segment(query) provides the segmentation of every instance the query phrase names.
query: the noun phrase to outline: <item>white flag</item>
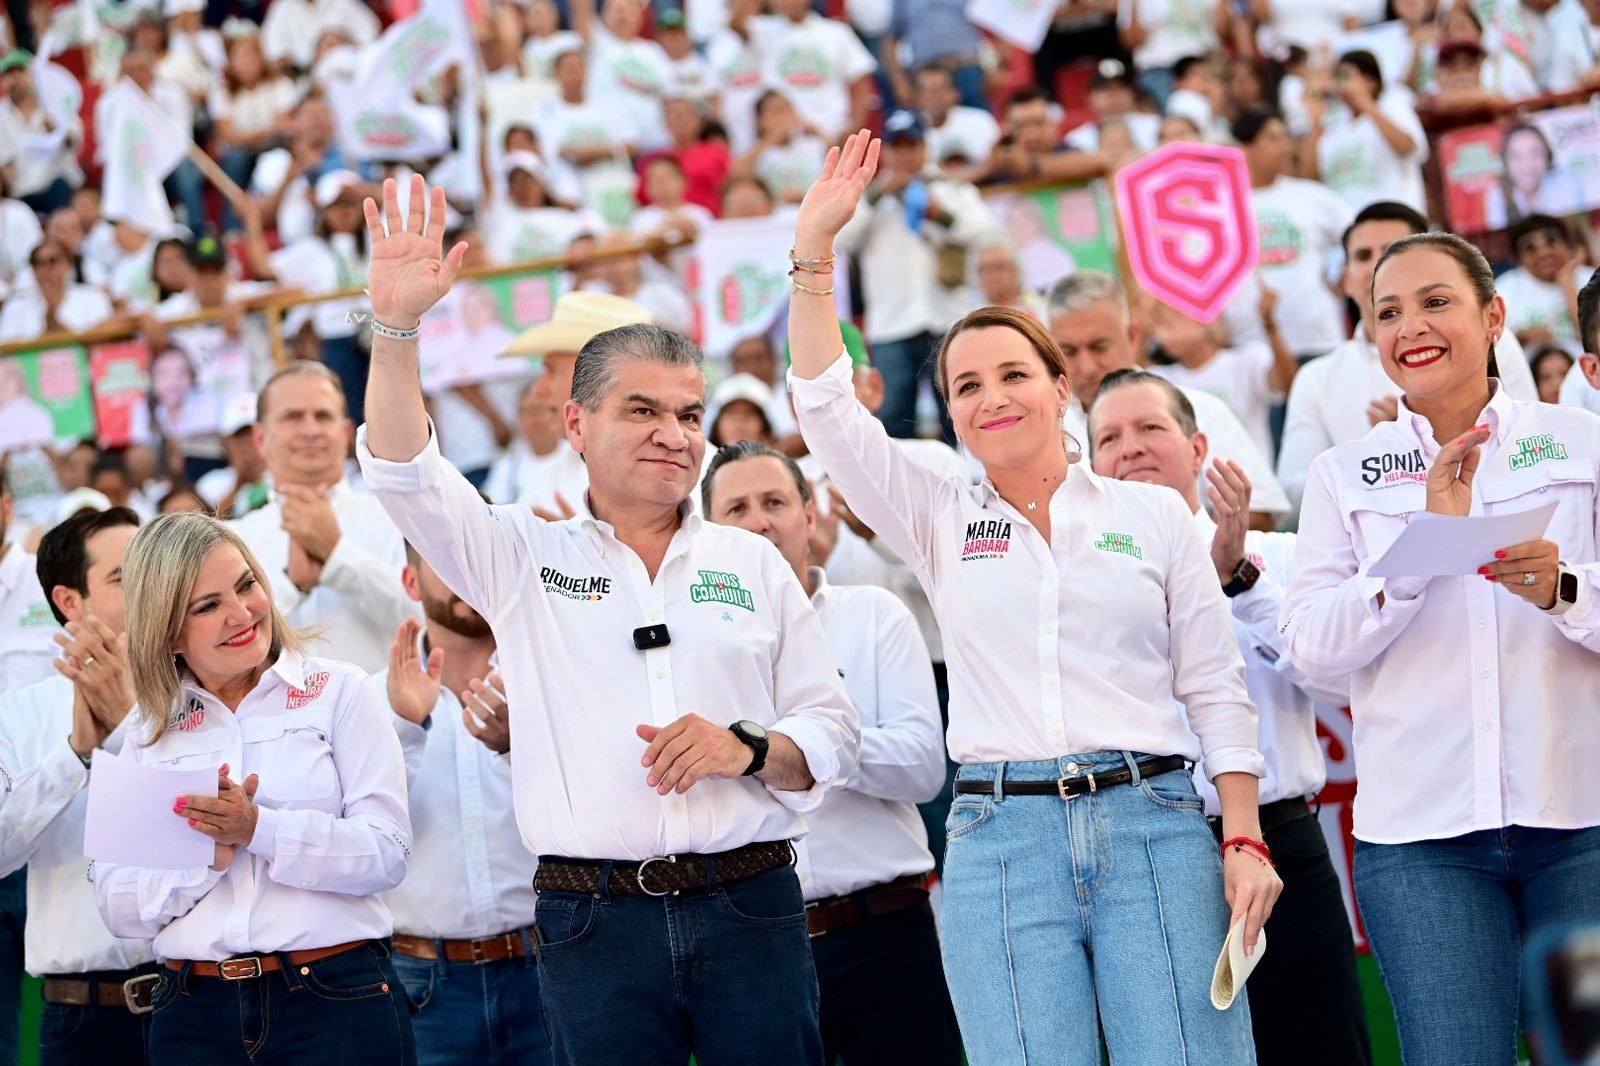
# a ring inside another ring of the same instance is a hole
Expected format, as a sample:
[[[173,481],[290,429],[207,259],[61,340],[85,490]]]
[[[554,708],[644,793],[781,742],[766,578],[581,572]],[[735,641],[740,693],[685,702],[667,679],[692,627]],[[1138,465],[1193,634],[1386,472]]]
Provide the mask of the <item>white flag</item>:
[[[1029,52],[1036,52],[1044,40],[1059,4],[1057,0],[968,0],[964,9],[965,17],[975,25]]]
[[[699,260],[700,300],[704,351],[714,355],[724,354],[741,340],[768,330],[789,299],[788,252],[793,236],[792,217],[781,213],[770,217],[715,221],[702,227],[695,248]]]
[[[125,80],[109,96],[103,113],[107,127],[99,132],[104,144],[105,165],[102,186],[102,212],[108,219],[124,218],[138,223],[149,233],[169,233],[175,223],[163,186],[164,179],[186,158],[192,142],[189,134],[138,87]]]

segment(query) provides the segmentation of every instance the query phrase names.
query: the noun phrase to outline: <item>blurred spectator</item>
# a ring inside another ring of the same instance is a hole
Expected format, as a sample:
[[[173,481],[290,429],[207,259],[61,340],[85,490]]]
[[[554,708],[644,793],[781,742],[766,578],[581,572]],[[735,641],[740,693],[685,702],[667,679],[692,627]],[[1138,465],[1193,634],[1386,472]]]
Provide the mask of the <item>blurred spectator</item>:
[[[1270,109],[1277,106],[1279,73],[1275,64],[1268,60],[1254,57],[1240,57],[1233,60],[1229,67],[1223,110],[1224,115],[1230,124],[1247,110]]]
[[[773,412],[775,402],[772,390],[765,382],[752,375],[735,373],[726,378],[712,390],[705,417],[706,437],[709,445],[720,447],[746,440],[753,440],[771,444],[776,440]]]
[[[1585,250],[1572,236],[1566,224],[1559,218],[1536,213],[1521,220],[1510,230],[1510,239],[1519,265],[1496,278],[1496,288],[1506,303],[1506,325],[1528,349],[1556,344],[1577,355],[1583,351],[1578,332],[1578,293],[1596,272],[1584,263]]]
[[[365,44],[377,39],[381,24],[369,6],[359,0],[272,0],[260,28],[261,40],[266,59],[273,64],[280,74],[309,71],[315,59],[318,42],[326,32],[336,29],[356,44]]]
[[[967,251],[980,236],[999,227],[976,187],[950,178],[929,162],[921,120],[915,112],[900,109],[886,119],[878,173],[851,221],[844,226],[837,239],[838,251],[857,257],[866,309],[865,335],[886,383],[886,397],[878,416],[893,437],[918,437],[917,407],[920,384],[933,384],[931,355],[934,336],[966,309]],[[954,440],[943,399],[935,390],[944,438]]]
[[[1393,9],[1409,47],[1409,58],[1399,79],[1417,95],[1427,95],[1435,90],[1437,78],[1437,51],[1444,30],[1438,15],[1437,0],[1393,0]]]
[[[659,43],[641,36],[648,0],[605,0],[599,19],[595,15],[595,0],[570,0],[574,30],[585,40],[588,50],[588,95],[623,109],[635,125],[642,147],[660,147],[666,142],[661,102],[669,90],[674,67]]]
[[[1057,6],[1052,22],[1033,60],[1035,83],[1052,101],[1057,94],[1062,73],[1072,66],[1087,60],[1115,59],[1126,67],[1132,63],[1132,57],[1122,43],[1117,24],[1118,0],[1062,0]]]
[[[84,182],[76,157],[83,144],[83,127],[77,113],[54,114],[52,102],[41,99],[33,68],[35,58],[27,51],[13,50],[0,57],[0,84],[7,94],[0,102],[0,143],[15,152],[11,159],[0,155],[0,162],[8,165],[11,172],[6,184],[11,194],[41,215],[69,203],[73,190]]]
[[[688,184],[682,164],[673,155],[659,155],[645,165],[642,176],[646,205],[635,213],[632,222],[632,231],[639,239],[648,241],[676,237],[694,238],[714,217],[711,211],[687,200]]]
[[[727,131],[731,149],[736,154],[748,151],[756,141],[756,100],[768,88],[764,83],[763,59],[760,44],[756,37],[757,19],[761,11],[761,0],[727,0],[727,26],[715,32],[706,45],[707,60],[712,70],[722,124]]]
[[[780,203],[799,203],[806,191],[819,174],[828,149],[828,143],[818,129],[799,114],[783,91],[769,88],[756,103],[756,124],[759,141],[736,162],[735,173],[758,178]]]
[[[1165,110],[1177,76],[1173,68],[1184,57],[1209,54],[1219,49],[1229,27],[1229,5],[1227,0],[1120,0],[1116,11],[1123,44],[1132,51],[1134,65],[1140,73],[1140,85],[1153,96],[1158,106]]]
[[[665,9],[656,18],[656,39],[668,59],[670,76],[663,95],[669,99],[674,96],[683,97],[699,102],[707,101],[715,95],[716,87],[710,66],[697,52],[687,30],[685,16],[681,10]]]
[[[999,183],[1025,181],[1082,181],[1104,176],[1112,165],[1105,155],[1097,151],[1080,151],[1069,148],[1060,140],[1057,121],[1052,114],[1052,98],[1045,91],[1030,87],[1015,93],[1006,106],[1004,132],[985,162],[970,175],[970,180],[980,183]]]
[[[194,512],[206,514],[213,514],[211,506],[191,487],[187,483],[177,482],[156,503],[155,511],[159,515],[184,512]]]
[[[150,303],[157,307],[176,296],[190,290],[194,283],[194,271],[189,255],[189,243],[180,238],[168,237],[156,243],[152,256],[150,274],[150,279],[153,290]]]
[[[216,145],[224,172],[242,188],[250,187],[257,158],[281,137],[299,95],[293,82],[267,68],[259,37],[250,32],[227,39],[228,64],[221,84],[215,86],[208,100],[208,111],[214,127]],[[225,203],[223,230],[234,231],[241,225],[230,204]],[[306,0],[292,0],[296,4],[306,7]]]
[[[764,74],[768,81],[783,88],[794,105],[831,143],[839,143],[848,133],[866,127],[873,98],[872,76],[879,66],[848,25],[814,13],[808,0],[772,0],[773,17],[758,21],[757,33],[764,59]]]
[[[736,174],[724,184],[721,199],[721,217],[725,219],[764,217],[772,214],[775,204],[773,194],[760,179]]]
[[[195,489],[217,515],[224,518],[238,518],[268,501],[268,491],[265,484],[266,462],[253,432],[257,411],[256,397],[243,394],[229,399],[223,409],[218,429],[226,465],[206,472],[194,482]]]
[[[226,49],[220,32],[204,25],[205,0],[164,0],[163,11],[166,17],[166,48],[157,67],[158,76],[179,86],[187,93],[192,104],[198,106],[204,102],[212,86],[220,79],[227,62]]]
[[[1158,134],[1158,144],[1162,146],[1177,142],[1203,142],[1205,139],[1201,131],[1191,118],[1183,115],[1170,115],[1162,119]]]
[[[6,185],[4,168],[0,166],[0,301],[4,301],[28,270],[28,256],[45,236],[38,216],[30,206],[16,199],[11,199]],[[69,253],[75,258],[75,249]],[[81,231],[78,235],[81,242]]]
[[[966,0],[894,0],[887,34],[882,43],[881,58],[897,107],[923,107],[920,90],[906,72],[936,69],[946,73],[959,97],[959,103],[969,108],[986,110],[989,102],[985,90],[985,75],[981,60],[983,37],[965,15]],[[969,157],[975,161],[987,152]]]
[[[1575,365],[1574,357],[1563,347],[1553,344],[1534,351],[1530,363],[1540,401],[1549,404],[1559,404],[1562,385]]]
[[[599,228],[599,220],[586,211],[577,211],[555,201],[551,190],[548,170],[536,155],[524,151],[513,151],[506,154],[502,162],[506,194],[493,199],[483,217],[483,226],[489,259],[494,264],[504,264],[561,255],[579,233]]]
[[[936,64],[917,67],[914,72],[915,93],[914,106],[920,111],[924,124],[930,160],[953,175],[964,175],[986,160],[1000,136],[1000,127],[987,107],[964,105],[952,71]]]
[[[635,176],[628,159],[644,140],[637,123],[637,112],[624,110],[614,97],[596,96],[587,91],[587,61],[584,52],[575,50],[559,54],[553,66],[559,94],[540,108],[534,124],[546,158],[561,161],[576,171],[584,205],[615,226],[630,217],[634,201]]]
[[[1172,90],[1167,99],[1165,110],[1168,115],[1182,115],[1189,118],[1207,140],[1220,142],[1227,140],[1228,126],[1223,117],[1226,103],[1226,88],[1218,70],[1218,60],[1208,55],[1191,55],[1178,60],[1172,69]]]
[[[1548,16],[1552,41],[1548,86],[1553,92],[1565,92],[1580,89],[1594,91],[1600,88],[1600,3],[1595,0],[1581,0],[1576,4],[1566,3],[1560,8],[1561,16],[1553,12]]]
[[[69,207],[58,209],[50,213],[46,220],[44,234],[61,243],[69,252],[74,260],[73,273],[73,280],[82,280],[82,254],[86,242],[86,238],[81,218],[76,211]],[[27,281],[31,285],[31,275],[27,275]]]
[[[1042,294],[1024,286],[1021,265],[1015,245],[1007,235],[998,232],[979,238],[972,251],[973,268],[979,296],[978,303],[1012,308],[1026,312],[1042,322],[1045,318],[1045,301]]]
[[[1409,96],[1405,91],[1388,91],[1376,57],[1371,52],[1357,49],[1339,58],[1332,87],[1337,103],[1331,103],[1321,92],[1311,94],[1307,101],[1311,126],[1308,132],[1309,150],[1302,151],[1303,177],[1319,180],[1341,196],[1353,212],[1379,199],[1399,201],[1423,212],[1427,209],[1422,167],[1429,155],[1428,141]]]
[[[711,119],[705,101],[684,96],[671,96],[663,104],[664,118],[671,143],[667,153],[679,163],[686,184],[685,196],[688,202],[704,208],[713,214],[719,210],[718,193],[732,168],[732,159],[725,131]],[[641,202],[652,202],[648,189],[641,187]],[[647,165],[649,161],[647,157],[640,162]]]
[[[312,234],[317,213],[311,197],[311,188],[326,173],[350,168],[338,143],[332,112],[326,98],[312,93],[297,102],[286,125],[287,145],[269,148],[257,158],[249,190],[259,201],[259,207],[264,219],[273,220],[280,243],[289,244]]]
[[[1093,119],[1068,132],[1064,142],[1068,147],[1085,152],[1093,152],[1102,148],[1100,133],[1103,124],[1117,120],[1123,125],[1134,145],[1145,151],[1156,146],[1161,119],[1159,115],[1139,110],[1139,94],[1132,77],[1120,61],[1113,59],[1101,60],[1091,83],[1088,97]]]
[[[130,507],[146,518],[151,517],[150,503],[137,492],[143,483],[135,478],[124,449],[108,449],[99,455],[91,466],[89,488],[103,496],[112,507]]]
[[[20,340],[58,331],[79,332],[93,328],[111,318],[113,313],[111,302],[100,288],[71,281],[72,257],[67,248],[58,242],[46,238],[31,251],[28,262],[36,284],[29,290],[13,293],[0,308],[0,341]]]
[[[121,64],[121,80],[109,87],[95,105],[94,122],[97,132],[108,129],[108,103],[115,98],[110,95],[123,80],[136,86],[172,119],[177,128],[192,136],[195,120],[194,102],[183,87],[157,74],[158,55],[149,48],[135,45],[124,54]],[[204,183],[199,168],[190,160],[184,159],[166,180],[165,186],[169,194],[175,197],[184,209],[184,219],[191,231],[198,233],[205,229],[204,202]],[[96,146],[99,161],[104,164],[104,142]]]
[[[1285,342],[1302,361],[1330,350],[1347,336],[1342,308],[1325,279],[1325,271],[1340,246],[1341,237],[1354,213],[1338,196],[1321,183],[1288,176],[1294,148],[1284,121],[1272,111],[1246,112],[1233,126],[1234,139],[1243,147],[1250,172],[1260,248],[1259,271],[1263,283],[1278,293],[1290,294],[1279,309],[1279,322]]]
[[[542,82],[553,81],[555,60],[561,53],[582,49],[583,41],[579,34],[561,28],[561,12],[554,0],[530,0],[523,9],[523,22],[526,35],[522,47],[522,60],[524,76]]]
[[[100,454],[99,449],[92,440],[86,438],[74,442],[62,453],[55,457],[55,466],[61,490],[65,493],[88,487],[93,464]]]
[[[581,458],[573,452],[567,440],[562,419],[563,402],[530,384],[522,388],[517,407],[518,432],[511,443],[493,463],[483,487],[484,494],[494,503],[527,505],[558,514],[563,504],[575,505],[587,482]]]
[[[598,260],[596,267],[597,279],[583,287],[588,290],[609,293],[635,302],[647,308],[656,324],[691,335],[694,328],[694,307],[684,291],[665,271],[635,250]],[[597,252],[608,253],[636,247],[636,238],[627,232],[614,232],[599,238],[596,245]]]
[[[1341,36],[1345,31],[1358,28],[1362,21],[1357,12],[1359,4],[1350,0],[1249,0],[1251,12],[1258,25],[1258,47],[1263,54],[1272,55],[1287,46],[1297,46],[1312,54]]]

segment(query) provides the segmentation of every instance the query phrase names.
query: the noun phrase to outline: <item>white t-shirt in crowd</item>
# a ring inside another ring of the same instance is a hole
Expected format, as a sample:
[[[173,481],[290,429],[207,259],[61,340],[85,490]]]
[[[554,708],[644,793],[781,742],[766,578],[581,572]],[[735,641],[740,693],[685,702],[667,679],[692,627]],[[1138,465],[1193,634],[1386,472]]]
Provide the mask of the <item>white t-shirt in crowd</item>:
[[[568,51],[584,51],[582,38],[576,33],[568,30],[559,30],[545,38],[530,36],[523,44],[522,57],[525,77],[541,81],[553,80],[553,69],[556,58]]]
[[[0,199],[0,301],[4,299],[21,276],[30,271],[29,261],[32,251],[44,237],[37,214],[20,200]]]
[[[934,126],[925,114],[923,118],[928,160],[936,165],[953,156],[962,156],[972,163],[979,163],[987,158],[1002,133],[998,123],[989,111],[977,107],[957,106],[950,109],[942,125]]]
[[[755,104],[768,87],[764,82],[762,55],[753,30],[749,41],[730,29],[722,29],[712,37],[706,49],[707,60],[712,69],[715,86],[719,94],[720,116],[729,137],[730,148],[735,154],[747,151],[756,144]]]
[[[757,37],[763,52],[765,77],[786,91],[798,111],[827,135],[842,135],[851,118],[851,86],[859,79],[877,71],[877,63],[847,24],[810,13],[799,23],[770,16],[754,20],[759,27]]]
[[[1151,371],[1188,391],[1199,391],[1213,395],[1225,402],[1242,423],[1262,454],[1270,456],[1274,450],[1269,418],[1269,407],[1283,398],[1271,389],[1268,378],[1274,359],[1272,348],[1263,344],[1249,344],[1240,347],[1221,349],[1205,364],[1192,368],[1179,364],[1151,366]]]
[[[282,118],[296,105],[300,94],[294,83],[286,78],[267,79],[252,88],[231,94],[224,85],[217,85],[208,97],[208,111],[213,120],[227,119],[232,123],[237,134],[241,136],[254,136],[281,128]]]
[[[793,137],[785,144],[772,146],[762,151],[753,172],[767,187],[777,201],[797,203],[820,173],[828,148],[819,138],[809,134],[800,134]]]
[[[1269,38],[1275,43],[1298,45],[1314,56],[1321,46],[1336,39],[1344,30],[1344,18],[1357,13],[1351,0],[1269,0],[1270,20],[1257,32],[1264,38]]]
[[[1064,138],[1064,144],[1077,151],[1096,151],[1100,146],[1102,125],[1122,124],[1134,145],[1143,150],[1153,150],[1159,143],[1161,116],[1147,113],[1137,112],[1096,122],[1091,120],[1071,130]]]
[[[61,326],[74,332],[86,331],[111,317],[113,310],[110,300],[102,289],[84,284],[70,284],[63,300],[57,311],[57,318]],[[44,332],[47,307],[44,297],[35,289],[14,294],[0,309],[0,341],[20,340],[35,337]]]
[[[643,147],[659,147],[667,142],[661,102],[672,82],[673,67],[664,50],[656,42],[640,38],[624,40],[612,34],[597,22],[593,28],[588,57],[588,76],[587,95],[610,102],[626,110],[642,133]]]
[[[534,124],[542,150],[549,159],[557,159],[566,148],[589,148],[608,147],[620,152],[628,145],[638,145],[642,139],[633,115],[638,113],[627,111],[609,99],[587,96],[583,103],[573,104],[559,98],[548,101],[535,117]]]
[[[1377,102],[1380,111],[1410,136],[1416,148],[1404,158],[1396,153],[1370,115],[1357,116],[1341,106],[1337,115],[1331,115],[1317,144],[1318,162],[1322,183],[1340,195],[1354,212],[1377,200],[1396,200],[1426,214],[1427,207],[1422,168],[1429,155],[1428,142],[1408,91],[1397,89],[1386,91]]]
[[[1320,354],[1340,343],[1346,336],[1343,308],[1326,281],[1326,267],[1333,252],[1341,247],[1342,234],[1354,214],[1346,202],[1322,183],[1283,176],[1268,187],[1252,189],[1260,246],[1259,270],[1263,281],[1282,296],[1276,312],[1283,338],[1297,355]]]
[[[1575,363],[1562,383],[1559,398],[1560,405],[1578,407],[1600,415],[1600,390],[1591,385],[1583,374],[1581,365]]]
[[[357,0],[274,0],[262,22],[261,37],[262,47],[267,60],[276,62],[287,57],[296,68],[309,69],[314,62],[317,43],[323,33],[332,30],[343,31],[358,46],[376,40],[382,25],[368,5]]]
[[[1583,351],[1577,328],[1571,317],[1566,296],[1558,284],[1541,281],[1524,268],[1517,267],[1496,278],[1496,290],[1505,299],[1508,329],[1519,334],[1536,330],[1548,331],[1552,339],[1577,354]],[[1575,266],[1577,288],[1580,292],[1594,273],[1594,267]]]
[[[483,229],[491,259],[497,263],[506,264],[532,259],[563,255],[575,237],[582,233],[600,233],[604,228],[600,220],[587,211],[558,207],[520,208],[508,202],[499,202],[488,212]]]
[[[1141,71],[1169,68],[1185,57],[1206,54],[1220,47],[1214,20],[1218,0],[1119,0],[1117,14],[1118,26],[1124,29],[1132,25],[1135,13],[1147,36],[1144,43],[1135,48],[1133,54],[1135,66]]]
[[[267,197],[283,189],[276,217],[276,226],[281,242],[286,245],[313,234],[317,212],[311,198],[311,187],[305,174],[296,176],[285,185],[293,157],[288,148],[272,148],[259,156],[251,178],[250,191],[255,197]]]

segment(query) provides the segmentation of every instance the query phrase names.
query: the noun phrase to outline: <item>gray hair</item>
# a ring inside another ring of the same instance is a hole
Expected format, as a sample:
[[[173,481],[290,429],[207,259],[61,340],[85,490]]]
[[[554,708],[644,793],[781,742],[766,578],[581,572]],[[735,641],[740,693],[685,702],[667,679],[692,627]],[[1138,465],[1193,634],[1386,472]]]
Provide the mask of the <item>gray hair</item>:
[[[794,481],[803,504],[812,502],[813,493],[809,482],[795,460],[790,456],[763,442],[748,440],[720,447],[705,472],[701,486],[703,513],[709,520],[712,512],[713,487],[717,473],[725,466],[738,461],[767,456],[779,460]]]
[[[1086,414],[1090,429],[1090,447],[1093,448],[1093,431],[1094,411],[1102,399],[1110,393],[1126,387],[1138,385],[1150,385],[1164,393],[1167,399],[1171,416],[1185,438],[1192,439],[1199,431],[1197,416],[1191,401],[1179,387],[1164,377],[1139,368],[1125,368],[1112,372],[1103,379]]]
[[[574,369],[571,398],[587,411],[596,411],[617,384],[620,364],[630,360],[646,361],[672,367],[692,367],[704,374],[704,355],[695,343],[680,333],[652,324],[629,324],[601,332],[585,343],[579,353]]]
[[[1055,283],[1047,295],[1047,310],[1050,315],[1078,313],[1105,300],[1112,300],[1120,314],[1126,319],[1128,312],[1128,304],[1125,289],[1117,278],[1097,270],[1083,269],[1074,272]]]
[[[144,526],[129,544],[124,564],[128,653],[138,712],[151,745],[165,733],[181,692],[182,676],[181,656],[172,651],[184,621],[200,567],[211,550],[225,544],[235,547],[259,584],[270,594],[271,580],[243,540],[228,523],[204,514],[191,512],[163,515]],[[290,628],[273,601],[270,608],[269,664],[285,650],[300,652],[300,634]]]
[[[323,363],[311,360],[293,360],[275,370],[260,389],[257,400],[257,423],[266,423],[268,411],[267,397],[273,385],[285,378],[295,376],[309,376],[321,378],[329,383],[338,395],[341,409],[348,418],[349,406],[343,383],[336,373]]]

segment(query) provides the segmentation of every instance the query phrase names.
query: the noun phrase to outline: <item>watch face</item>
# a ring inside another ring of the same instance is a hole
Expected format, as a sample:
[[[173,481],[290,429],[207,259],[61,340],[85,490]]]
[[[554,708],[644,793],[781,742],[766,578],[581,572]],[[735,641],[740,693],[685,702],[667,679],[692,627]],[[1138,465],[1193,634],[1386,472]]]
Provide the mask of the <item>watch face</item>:
[[[1574,571],[1564,570],[1559,574],[1557,594],[1560,601],[1567,603],[1575,603],[1578,595],[1578,576]]]
[[[763,740],[767,738],[767,732],[765,728],[754,722],[746,720],[737,723],[740,731],[757,740]]]

